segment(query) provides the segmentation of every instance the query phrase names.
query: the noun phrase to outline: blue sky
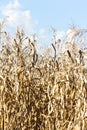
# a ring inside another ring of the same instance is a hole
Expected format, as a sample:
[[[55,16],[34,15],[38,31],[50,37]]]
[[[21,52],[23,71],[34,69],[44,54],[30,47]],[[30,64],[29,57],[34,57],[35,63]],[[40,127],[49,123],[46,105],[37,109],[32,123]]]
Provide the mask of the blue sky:
[[[52,26],[60,30],[64,30],[70,27],[70,25],[74,24],[83,28],[85,28],[87,27],[86,22],[87,24],[87,18],[86,14],[87,10],[87,0],[20,0],[17,2],[19,2],[21,6],[21,10],[29,10],[30,12],[30,14],[33,20],[37,21],[36,29],[38,30],[39,29],[43,28],[48,29]],[[4,7],[10,2],[14,3],[13,2],[17,0],[0,0],[0,6],[4,6]],[[3,13],[0,13],[0,18],[2,14]],[[3,15],[2,17],[4,17]]]
[[[0,0],[0,19],[2,18],[6,18],[7,16],[6,26],[8,31],[10,32],[14,30],[18,27],[24,28],[25,32],[28,33],[39,33],[37,34],[41,36],[39,37],[45,38],[47,34],[48,34],[51,27],[53,27],[60,31],[59,32],[63,33],[63,31],[68,30],[73,24],[78,27],[85,28],[87,28],[87,18],[86,14],[87,10],[87,0]]]
[[[87,11],[87,0],[26,0],[26,2],[23,2],[23,3],[26,8],[31,10],[32,15],[35,19],[39,20],[40,27],[45,27],[50,28],[48,27],[53,26],[57,28],[62,30],[66,28],[71,24],[76,24],[78,26],[85,27],[83,28],[87,27],[86,23],[87,19],[86,13]],[[20,0],[22,1],[24,0]],[[27,3],[27,7],[26,5]]]

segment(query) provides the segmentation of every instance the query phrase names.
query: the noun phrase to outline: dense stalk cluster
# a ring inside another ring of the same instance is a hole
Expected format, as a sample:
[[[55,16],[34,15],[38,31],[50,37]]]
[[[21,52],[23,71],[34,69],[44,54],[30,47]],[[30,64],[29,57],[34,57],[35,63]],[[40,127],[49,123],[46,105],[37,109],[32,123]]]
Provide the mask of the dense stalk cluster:
[[[70,44],[70,48],[67,48],[64,52],[56,53],[59,52],[58,47],[57,48],[54,42],[51,46],[55,54],[50,56],[49,51],[40,56],[37,52],[36,41],[33,37],[32,42],[29,37],[25,37],[21,31],[17,31],[16,37],[11,40],[6,44],[4,43],[0,52],[0,130],[87,130],[87,65],[85,56],[87,52],[83,50],[78,50],[78,49],[75,43],[64,43],[66,44]],[[5,34],[5,38],[8,38],[7,34]]]

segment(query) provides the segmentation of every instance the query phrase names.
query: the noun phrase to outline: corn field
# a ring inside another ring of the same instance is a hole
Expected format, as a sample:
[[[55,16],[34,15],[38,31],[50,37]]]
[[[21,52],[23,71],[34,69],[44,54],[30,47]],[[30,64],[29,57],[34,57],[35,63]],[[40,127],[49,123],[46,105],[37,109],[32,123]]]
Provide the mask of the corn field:
[[[51,47],[53,50],[53,55],[51,55],[49,49],[48,49],[41,55],[38,54],[36,45],[36,41],[33,37],[33,40],[32,40],[24,35],[23,32],[17,30],[15,37],[11,41],[9,37],[5,31],[4,37],[5,41],[2,45],[0,52],[0,130],[87,130],[87,66],[86,59],[87,51],[85,50],[78,49],[77,44],[73,41],[65,43],[66,49],[63,53],[59,47],[60,43],[51,43]]]

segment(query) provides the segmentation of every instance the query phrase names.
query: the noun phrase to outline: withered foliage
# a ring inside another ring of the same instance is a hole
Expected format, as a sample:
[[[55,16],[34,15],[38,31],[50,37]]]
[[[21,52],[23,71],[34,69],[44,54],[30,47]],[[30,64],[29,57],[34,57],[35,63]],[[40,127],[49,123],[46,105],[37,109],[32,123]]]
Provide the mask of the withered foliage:
[[[0,52],[0,130],[87,130],[87,66],[86,59],[83,57],[86,55],[86,51],[75,48],[75,46],[73,50],[73,44],[70,44],[71,48],[67,48],[66,52],[57,54],[58,49],[54,43],[52,43],[52,48],[54,52],[54,56],[50,55],[49,56],[49,52],[43,54],[42,56],[37,53],[36,42],[34,38],[32,42],[29,37],[25,37],[22,31],[17,31],[16,36],[9,44],[3,44],[2,48]]]

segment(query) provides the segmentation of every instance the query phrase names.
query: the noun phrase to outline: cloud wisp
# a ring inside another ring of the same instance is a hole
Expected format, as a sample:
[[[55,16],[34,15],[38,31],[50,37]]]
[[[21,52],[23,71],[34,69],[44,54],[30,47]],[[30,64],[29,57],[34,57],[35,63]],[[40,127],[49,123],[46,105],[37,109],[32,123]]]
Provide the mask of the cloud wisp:
[[[38,23],[34,20],[33,19],[31,15],[31,14],[30,10],[24,10],[22,9],[22,5],[20,4],[18,0],[14,0],[13,2],[10,2],[6,5],[2,7],[1,12],[3,17],[7,19],[6,22],[6,26],[8,31],[13,31],[14,29],[14,31],[18,28],[23,28],[24,30],[27,34],[35,32],[34,31],[35,25]]]

